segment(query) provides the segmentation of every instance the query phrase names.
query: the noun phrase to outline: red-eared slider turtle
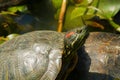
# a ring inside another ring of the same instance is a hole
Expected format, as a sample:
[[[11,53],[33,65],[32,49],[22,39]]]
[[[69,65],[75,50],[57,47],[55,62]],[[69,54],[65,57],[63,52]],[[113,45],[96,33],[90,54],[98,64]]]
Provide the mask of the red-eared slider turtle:
[[[72,62],[74,61],[73,58],[75,58],[76,54],[76,50],[80,48],[84,43],[88,35],[88,32],[86,27],[84,27],[82,28],[75,29],[66,33],[67,34],[57,32],[55,31],[36,31],[24,34],[13,39],[0,45],[0,80],[56,80],[64,80],[62,76],[66,75],[65,73],[70,71],[66,71],[70,66],[70,69],[69,70],[74,67],[75,63],[72,63],[71,65],[71,60]],[[61,72],[60,73],[57,79],[56,78],[59,72]],[[62,69],[61,67],[62,65]],[[60,76],[62,77],[59,77]]]
[[[70,75],[68,80],[81,80],[79,79],[84,80],[120,80],[120,34],[109,33],[105,32],[91,32],[84,45],[84,47],[79,50],[80,54],[78,53],[79,56],[77,65],[73,71]]]

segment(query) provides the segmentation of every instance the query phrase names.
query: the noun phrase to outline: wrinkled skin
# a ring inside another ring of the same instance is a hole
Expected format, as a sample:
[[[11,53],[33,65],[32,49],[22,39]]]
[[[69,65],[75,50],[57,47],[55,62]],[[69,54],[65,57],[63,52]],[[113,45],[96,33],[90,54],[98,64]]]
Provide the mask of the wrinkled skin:
[[[79,56],[77,65],[73,71],[69,76],[67,80],[111,80],[120,79],[120,35],[110,33],[98,32],[91,32],[84,46],[84,47],[81,48],[78,52],[78,54]]]

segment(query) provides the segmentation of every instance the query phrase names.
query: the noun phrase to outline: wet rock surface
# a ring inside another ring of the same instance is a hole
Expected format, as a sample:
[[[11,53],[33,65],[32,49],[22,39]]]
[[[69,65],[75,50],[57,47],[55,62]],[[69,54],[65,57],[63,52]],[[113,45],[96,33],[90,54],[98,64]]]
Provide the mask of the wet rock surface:
[[[78,53],[79,57],[79,60],[77,65],[73,72],[72,72],[68,78],[68,80],[111,80],[120,79],[120,35],[110,33],[98,32],[95,32],[91,33],[86,42],[84,47],[81,48],[81,51],[80,49]]]

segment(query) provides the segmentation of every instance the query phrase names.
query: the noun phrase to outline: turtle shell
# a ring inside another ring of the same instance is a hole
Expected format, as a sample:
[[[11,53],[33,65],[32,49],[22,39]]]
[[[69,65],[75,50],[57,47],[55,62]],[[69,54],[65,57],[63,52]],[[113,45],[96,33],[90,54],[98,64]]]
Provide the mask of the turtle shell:
[[[56,80],[66,80],[67,75],[72,71],[77,62],[76,56],[77,57],[76,51],[83,45],[86,39],[89,34],[86,26],[81,28],[78,28],[71,31],[68,31],[66,34],[57,32],[55,31],[36,31],[28,33],[25,34],[17,37],[1,45],[0,46],[0,80]],[[68,72],[67,70],[68,68]]]
[[[35,31],[17,37],[5,43],[0,46],[0,80],[55,80],[56,77],[60,70],[61,66],[61,61],[62,55],[64,48],[64,42],[63,44],[64,35],[63,33],[59,33],[54,31]]]

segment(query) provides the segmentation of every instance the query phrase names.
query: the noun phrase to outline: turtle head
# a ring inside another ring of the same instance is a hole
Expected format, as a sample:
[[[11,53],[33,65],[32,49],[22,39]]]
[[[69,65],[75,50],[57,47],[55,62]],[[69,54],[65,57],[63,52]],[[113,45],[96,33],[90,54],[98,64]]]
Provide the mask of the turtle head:
[[[71,54],[71,52],[73,52],[79,49],[85,42],[89,34],[87,26],[82,26],[84,27],[74,29],[70,31],[65,34],[65,39],[64,37],[65,41],[64,39],[65,48],[65,51],[67,55]]]

